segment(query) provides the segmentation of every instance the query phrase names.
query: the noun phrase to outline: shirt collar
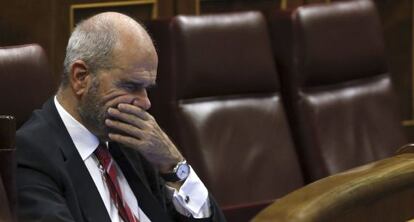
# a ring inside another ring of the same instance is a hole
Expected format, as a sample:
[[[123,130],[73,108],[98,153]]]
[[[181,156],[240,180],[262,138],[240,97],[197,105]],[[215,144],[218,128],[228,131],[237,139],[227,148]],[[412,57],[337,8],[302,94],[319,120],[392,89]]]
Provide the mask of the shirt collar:
[[[79,122],[62,107],[55,95],[54,99],[54,103],[61,118],[71,138],[83,161],[84,161],[92,154],[99,144],[98,138],[94,135],[84,126]]]

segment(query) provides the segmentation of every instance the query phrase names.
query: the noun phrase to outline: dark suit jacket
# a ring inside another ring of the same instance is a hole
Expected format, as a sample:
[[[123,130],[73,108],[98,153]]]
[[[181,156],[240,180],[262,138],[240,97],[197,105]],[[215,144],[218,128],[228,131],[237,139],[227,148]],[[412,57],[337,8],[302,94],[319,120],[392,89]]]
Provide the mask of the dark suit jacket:
[[[77,151],[54,105],[53,99],[49,99],[44,105],[42,109],[34,112],[28,122],[18,130],[16,137],[17,155],[17,184],[18,188],[19,216],[19,221],[43,221],[110,222],[109,216],[97,189],[83,161]],[[156,222],[181,221],[224,221],[222,214],[210,196],[213,215],[211,219],[197,220],[183,217],[176,212],[166,197],[164,184],[153,167],[137,152],[114,143],[110,147],[110,151],[123,172],[139,202],[141,208],[151,220]]]

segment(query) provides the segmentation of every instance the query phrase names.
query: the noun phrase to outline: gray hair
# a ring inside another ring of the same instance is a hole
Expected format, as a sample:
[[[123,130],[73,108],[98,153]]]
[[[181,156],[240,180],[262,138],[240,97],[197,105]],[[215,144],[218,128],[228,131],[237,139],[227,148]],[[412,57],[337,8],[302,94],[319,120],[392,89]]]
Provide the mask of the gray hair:
[[[103,69],[108,69],[112,67],[112,52],[118,38],[117,30],[114,23],[102,16],[98,16],[98,17],[85,20],[78,24],[70,37],[66,50],[66,56],[64,62],[64,67],[61,84],[62,86],[66,86],[69,82],[69,74],[71,71],[72,64],[77,60],[81,60],[85,62],[88,67],[88,70],[93,74]]]

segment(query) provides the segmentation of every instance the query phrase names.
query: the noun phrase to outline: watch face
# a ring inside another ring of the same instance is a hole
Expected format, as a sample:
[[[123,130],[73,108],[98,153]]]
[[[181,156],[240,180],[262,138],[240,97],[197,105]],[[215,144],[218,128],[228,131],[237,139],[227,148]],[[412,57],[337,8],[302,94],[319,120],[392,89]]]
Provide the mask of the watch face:
[[[187,178],[190,172],[190,168],[188,164],[184,163],[185,164],[181,164],[178,168],[176,172],[177,177],[181,180],[183,180]]]

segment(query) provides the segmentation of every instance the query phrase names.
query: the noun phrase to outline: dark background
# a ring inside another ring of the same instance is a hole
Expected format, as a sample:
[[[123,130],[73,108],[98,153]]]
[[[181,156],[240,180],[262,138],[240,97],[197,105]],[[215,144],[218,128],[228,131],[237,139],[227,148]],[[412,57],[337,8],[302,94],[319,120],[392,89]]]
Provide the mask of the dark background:
[[[56,84],[58,84],[63,62],[65,46],[73,24],[93,14],[105,11],[118,11],[128,14],[137,19],[146,20],[158,18],[165,18],[180,14],[202,14],[249,10],[260,10],[269,15],[279,10],[284,10],[294,8],[304,4],[323,3],[329,3],[334,0],[195,0],[129,0],[118,1],[96,0],[0,0],[0,46],[31,43],[38,43],[46,50]],[[410,139],[414,139],[413,66],[412,62],[413,46],[413,0],[375,0],[383,26],[389,66],[391,71],[396,93],[398,93],[402,112],[401,121]]]

